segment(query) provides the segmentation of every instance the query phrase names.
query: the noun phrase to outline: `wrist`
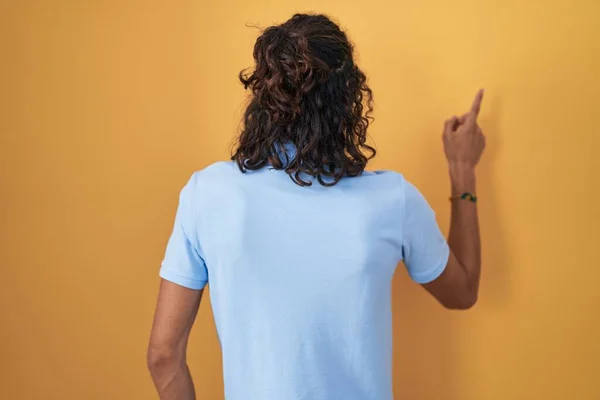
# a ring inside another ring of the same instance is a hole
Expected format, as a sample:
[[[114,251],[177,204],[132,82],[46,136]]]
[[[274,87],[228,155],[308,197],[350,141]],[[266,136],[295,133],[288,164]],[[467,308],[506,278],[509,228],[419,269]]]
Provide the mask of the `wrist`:
[[[467,192],[474,194],[476,193],[476,183],[475,168],[469,165],[457,163],[449,163],[449,170],[451,185],[452,195],[460,195]]]

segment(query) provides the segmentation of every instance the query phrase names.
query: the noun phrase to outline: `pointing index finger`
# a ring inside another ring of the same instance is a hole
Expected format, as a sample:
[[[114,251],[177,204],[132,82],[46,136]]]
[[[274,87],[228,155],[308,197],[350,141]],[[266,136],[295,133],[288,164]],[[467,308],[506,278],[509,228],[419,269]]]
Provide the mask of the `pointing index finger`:
[[[482,101],[483,97],[484,91],[483,89],[480,89],[476,95],[471,107],[470,113],[472,118],[476,119],[480,111]]]

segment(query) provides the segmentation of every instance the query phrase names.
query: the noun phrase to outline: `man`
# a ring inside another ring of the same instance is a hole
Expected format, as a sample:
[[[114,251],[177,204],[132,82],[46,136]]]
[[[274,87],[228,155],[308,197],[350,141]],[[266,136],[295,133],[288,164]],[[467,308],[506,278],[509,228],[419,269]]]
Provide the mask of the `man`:
[[[486,143],[477,122],[483,92],[478,93],[468,114],[446,120],[442,139],[450,170],[452,216],[448,242],[439,230],[432,209],[416,188],[396,172],[364,170],[376,150],[365,144],[372,98],[364,73],[354,63],[352,46],[337,25],[322,15],[296,15],[283,24],[265,29],[254,47],[255,68],[251,74],[240,74],[240,80],[253,93],[232,162],[220,162],[194,174],[181,192],[175,224],[160,272],[162,279],[148,356],[149,367],[161,400],[195,399],[194,388],[186,362],[187,341],[205,286],[209,282],[212,307],[223,353],[225,396],[226,400],[392,400],[391,347],[391,280],[397,264],[403,260],[411,277],[449,309],[468,309],[476,302],[480,275],[480,244],[475,192],[475,169]]]

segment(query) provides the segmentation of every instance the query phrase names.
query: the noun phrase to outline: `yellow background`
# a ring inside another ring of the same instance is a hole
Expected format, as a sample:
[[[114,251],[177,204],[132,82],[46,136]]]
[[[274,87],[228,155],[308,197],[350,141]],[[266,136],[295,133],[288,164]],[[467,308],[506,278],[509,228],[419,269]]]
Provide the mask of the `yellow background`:
[[[193,171],[228,156],[246,96],[235,76],[241,68],[251,65],[251,50],[258,31],[245,25],[265,26],[286,20],[294,11],[320,10],[337,18],[356,44],[359,63],[368,75],[376,98],[376,121],[370,132],[380,152],[370,168],[398,169],[419,186],[435,208],[444,231],[449,227],[448,184],[440,138],[443,119],[466,110],[478,87],[487,88],[481,123],[488,136],[488,149],[478,175],[484,255],[484,271],[479,305],[467,313],[445,311],[399,269],[394,282],[394,381],[396,398],[413,400],[600,399],[599,222],[600,4],[597,0],[515,1],[257,1],[3,1],[0,11],[0,85],[1,262],[0,289],[0,399],[149,399],[155,396],[145,365],[145,351],[157,290],[157,273],[174,216],[179,191]],[[206,296],[190,344],[189,360],[200,399],[222,399],[220,351]]]

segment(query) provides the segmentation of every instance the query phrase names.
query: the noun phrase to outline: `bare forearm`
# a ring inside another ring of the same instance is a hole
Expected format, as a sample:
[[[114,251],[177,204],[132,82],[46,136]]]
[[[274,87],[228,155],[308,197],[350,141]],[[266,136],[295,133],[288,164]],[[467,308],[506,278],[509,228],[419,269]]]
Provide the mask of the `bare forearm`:
[[[150,367],[153,380],[161,400],[195,400],[196,398],[192,379],[188,368],[185,362],[181,362],[177,360],[164,359],[159,361],[154,365]]]
[[[457,199],[453,199],[451,209],[451,221],[448,241],[451,248],[464,270],[466,275],[470,291],[476,296],[478,291],[481,262],[481,251],[478,215],[476,203],[467,200]],[[474,168],[457,165],[450,165],[450,173],[453,195],[461,195],[466,192],[476,194],[476,185],[475,172]]]

